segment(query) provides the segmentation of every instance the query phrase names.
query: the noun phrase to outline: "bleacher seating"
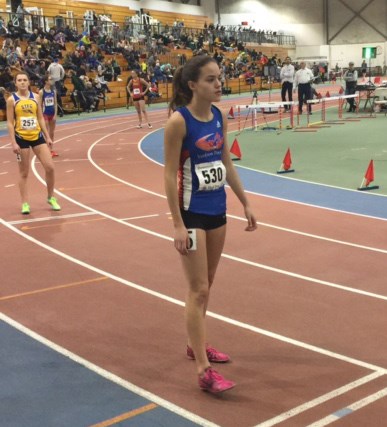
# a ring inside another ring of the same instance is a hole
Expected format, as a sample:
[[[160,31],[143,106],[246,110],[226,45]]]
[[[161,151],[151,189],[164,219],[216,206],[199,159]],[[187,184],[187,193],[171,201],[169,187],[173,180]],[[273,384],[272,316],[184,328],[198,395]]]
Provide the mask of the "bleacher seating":
[[[44,16],[52,16],[52,24],[55,24],[54,17],[60,16],[66,19],[68,11],[73,11],[73,16],[82,32],[85,10],[92,10],[98,15],[109,15],[113,21],[118,23],[122,26],[126,19],[136,12],[124,6],[72,0],[62,0],[56,3],[49,0],[42,0],[38,2],[30,0],[24,0],[24,6],[28,8],[37,6],[42,8]],[[108,85],[112,92],[107,94],[106,101],[106,108],[122,107],[127,105],[126,82],[131,72],[127,68],[127,63],[123,56],[117,54],[116,58],[122,70],[119,81],[109,82]],[[211,22],[207,16],[200,16],[152,10],[145,11],[164,25],[168,24],[171,28],[176,22],[183,22],[185,28],[202,29]],[[265,82],[256,76],[254,87],[246,84],[244,78],[227,79],[226,87],[230,88],[232,94],[251,91],[257,88],[265,88]],[[158,56],[161,63],[169,63],[173,66],[180,65],[182,54],[188,59],[194,54],[191,49],[166,49],[167,53]],[[266,56],[271,57],[276,53],[281,59],[288,55],[288,49],[271,44],[267,45],[253,45],[247,44],[247,48],[262,52]],[[165,102],[172,96],[172,83],[159,83],[159,92],[163,95],[151,102]],[[74,110],[70,95],[73,90],[70,80],[66,78],[65,85],[68,90],[66,96],[62,98],[65,111],[70,112]],[[226,60],[235,60],[239,53],[236,49],[232,51],[221,51]],[[66,43],[66,53],[70,53],[75,49],[76,43]],[[88,73],[90,78],[94,78],[97,73],[93,71]],[[22,52],[26,47],[26,41],[21,42]],[[113,57],[110,55],[105,55],[105,60]],[[5,1],[5,0],[0,0],[0,8]],[[4,115],[0,114],[0,121]],[[102,102],[99,107],[102,108]]]

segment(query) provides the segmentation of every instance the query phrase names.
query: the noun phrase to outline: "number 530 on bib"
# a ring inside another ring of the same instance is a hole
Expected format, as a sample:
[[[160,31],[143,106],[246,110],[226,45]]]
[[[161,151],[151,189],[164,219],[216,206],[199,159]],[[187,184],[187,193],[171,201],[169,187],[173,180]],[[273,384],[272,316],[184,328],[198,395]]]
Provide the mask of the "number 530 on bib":
[[[215,190],[221,187],[225,184],[226,180],[226,169],[223,163],[219,159],[219,161],[210,162],[197,164],[195,167],[195,172],[198,178],[199,182],[199,191],[208,191]]]

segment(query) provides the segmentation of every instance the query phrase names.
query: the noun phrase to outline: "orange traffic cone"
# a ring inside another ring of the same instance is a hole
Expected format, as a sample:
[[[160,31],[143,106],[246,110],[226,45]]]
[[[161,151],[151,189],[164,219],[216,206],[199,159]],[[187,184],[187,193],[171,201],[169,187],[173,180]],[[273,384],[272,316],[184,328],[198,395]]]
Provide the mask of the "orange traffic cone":
[[[242,156],[242,155],[239,144],[236,138],[235,138],[230,149],[230,153],[234,154],[237,158],[232,160],[240,160]]]
[[[373,160],[371,160],[366,171],[360,187],[357,189],[361,191],[368,190],[377,189],[380,187],[378,186],[369,186],[370,183],[374,181],[374,165]]]
[[[327,98],[331,96],[329,91],[327,91],[325,97],[327,97]]]
[[[296,171],[293,169],[291,169],[291,164],[292,164],[290,148],[288,148],[279,171],[278,169],[277,173],[281,174],[282,173],[288,173]]]
[[[234,112],[233,107],[231,107],[228,114],[228,119],[235,119],[234,114]]]
[[[339,92],[340,95],[344,93],[344,91],[343,87],[340,87]]]

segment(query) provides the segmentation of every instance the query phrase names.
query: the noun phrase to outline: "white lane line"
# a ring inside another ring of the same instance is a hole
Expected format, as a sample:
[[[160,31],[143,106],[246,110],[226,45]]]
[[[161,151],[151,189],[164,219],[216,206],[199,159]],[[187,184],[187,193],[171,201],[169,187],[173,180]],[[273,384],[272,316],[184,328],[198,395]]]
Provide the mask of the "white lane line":
[[[65,171],[65,173],[70,173],[75,171],[72,169]]]
[[[257,221],[257,224],[266,227],[275,229],[286,232],[304,236],[319,240],[325,241],[333,243],[352,247],[381,253],[387,254],[387,250],[358,244],[340,240],[325,237],[309,233],[299,231],[283,227],[277,226],[270,224]],[[228,217],[246,222],[245,218],[233,215],[227,214],[227,218]]]
[[[3,187],[8,188],[13,187],[17,184],[8,184],[10,185],[6,185]]]
[[[99,366],[92,363],[59,345],[47,339],[2,313],[0,313],[0,320],[6,323],[28,336],[76,363],[83,366],[87,369],[112,382],[168,410],[173,413],[189,420],[203,427],[219,427],[219,426],[168,401],[115,375]]]
[[[354,189],[327,184],[311,181],[305,180],[298,178],[293,178],[292,176],[291,180],[301,182],[307,183],[323,187],[333,188],[343,190],[354,192],[358,194],[358,190]],[[278,175],[274,173],[261,170],[252,168],[251,167],[243,166],[238,164],[236,166],[242,169],[250,170],[256,172],[262,173],[263,174],[277,177],[281,179],[290,179],[286,177],[281,175],[279,177]],[[387,197],[387,195],[378,193],[367,193],[368,195],[373,196]]]
[[[309,425],[308,427],[322,427],[341,419],[346,416],[352,414],[356,411],[382,398],[387,396],[387,388],[385,388],[356,402],[320,420]]]
[[[329,400],[333,399],[350,391],[358,387],[374,380],[384,375],[384,372],[380,371],[377,371],[370,374],[352,382],[334,390],[319,397],[287,411],[275,417],[265,421],[254,427],[270,427],[285,421],[286,420],[300,414]]]
[[[86,216],[91,216],[98,215],[93,212],[85,212],[83,213],[71,214],[55,216],[51,217],[44,217],[31,219],[19,220],[15,221],[11,221],[8,223],[14,225],[21,224],[25,224],[44,221],[60,220],[63,219],[74,218]]]
[[[332,358],[370,370],[381,372],[387,375],[387,369],[376,365],[353,358],[319,347],[272,332],[210,311],[205,314],[210,317],[239,328],[253,332],[288,344]],[[124,285],[153,296],[181,307],[185,307],[185,302],[137,284],[122,278],[71,256],[42,242],[27,234],[0,218],[0,223],[13,232],[33,243],[71,262],[92,271],[109,278]]]
[[[146,215],[134,217],[124,218],[121,219],[124,221],[126,221],[139,219],[143,219],[155,217],[159,217],[161,215],[159,214],[152,214],[150,215]]]

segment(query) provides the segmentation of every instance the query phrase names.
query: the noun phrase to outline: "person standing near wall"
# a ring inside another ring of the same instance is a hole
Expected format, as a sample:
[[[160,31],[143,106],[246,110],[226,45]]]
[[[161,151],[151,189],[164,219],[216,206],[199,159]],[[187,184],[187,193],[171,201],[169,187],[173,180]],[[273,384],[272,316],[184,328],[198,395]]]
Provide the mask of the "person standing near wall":
[[[281,69],[280,76],[282,85],[281,92],[281,97],[283,102],[286,102],[286,92],[288,95],[288,101],[291,102],[293,101],[292,92],[293,94],[293,84],[295,71],[294,67],[291,63],[291,58],[286,56],[283,67]],[[290,104],[285,106],[285,111],[289,111],[291,108]]]
[[[295,74],[294,83],[295,85],[294,90],[298,89],[299,114],[302,114],[302,108],[304,103],[306,102],[309,114],[311,114],[311,104],[308,104],[306,101],[312,99],[312,89],[311,84],[314,80],[314,76],[312,70],[306,67],[306,62],[301,60],[300,64],[300,68]]]
[[[354,62],[350,61],[352,62],[349,62],[349,67],[345,72],[343,76],[346,85],[345,90],[345,94],[347,95],[351,95],[355,94],[358,78],[358,74],[357,70],[355,70],[354,66]],[[355,112],[356,109],[355,104],[354,98],[348,98],[348,102],[349,106],[348,112]]]

